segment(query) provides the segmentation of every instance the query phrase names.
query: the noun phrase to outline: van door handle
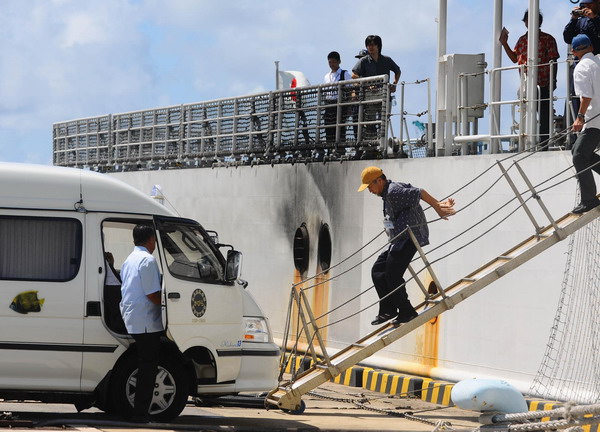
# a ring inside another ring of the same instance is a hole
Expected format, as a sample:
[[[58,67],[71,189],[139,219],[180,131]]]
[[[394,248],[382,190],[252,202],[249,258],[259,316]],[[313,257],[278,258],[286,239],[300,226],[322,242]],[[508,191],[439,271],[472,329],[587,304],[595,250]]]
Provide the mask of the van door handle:
[[[181,297],[179,293],[177,292],[170,292],[172,293],[168,293],[167,297],[169,298],[167,299],[179,299]]]

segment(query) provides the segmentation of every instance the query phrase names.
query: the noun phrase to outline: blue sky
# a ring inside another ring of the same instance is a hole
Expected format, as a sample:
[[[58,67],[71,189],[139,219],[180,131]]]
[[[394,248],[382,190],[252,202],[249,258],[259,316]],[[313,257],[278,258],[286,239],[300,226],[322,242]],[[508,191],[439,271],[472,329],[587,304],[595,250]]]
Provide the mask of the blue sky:
[[[434,80],[437,31],[437,0],[409,0],[356,2],[349,0],[286,2],[266,0],[0,0],[0,161],[52,164],[52,123],[71,119],[243,95],[271,90],[274,86],[274,61],[279,59],[281,70],[302,70],[313,84],[320,83],[328,70],[326,56],[332,49],[341,53],[343,69],[352,69],[355,54],[363,47],[366,34],[379,34],[383,39],[383,53],[392,57],[402,68],[402,80],[409,82],[429,77]],[[490,66],[492,47],[492,0],[449,0],[448,53],[485,53]],[[540,0],[540,7],[545,16],[542,30],[555,35],[562,59],[566,58],[566,46],[562,41],[562,31],[572,7],[570,0]],[[504,0],[504,22],[510,33],[511,46],[526,31],[521,19],[528,2],[524,0]],[[413,94],[406,110],[413,112],[424,111],[427,107],[422,97]]]

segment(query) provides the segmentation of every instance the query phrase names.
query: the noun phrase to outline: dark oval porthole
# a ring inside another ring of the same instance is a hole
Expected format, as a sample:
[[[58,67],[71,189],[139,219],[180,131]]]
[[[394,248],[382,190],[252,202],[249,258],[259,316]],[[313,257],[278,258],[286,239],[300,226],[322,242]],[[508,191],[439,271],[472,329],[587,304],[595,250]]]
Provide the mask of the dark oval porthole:
[[[309,236],[307,228],[304,222],[296,231],[294,235],[293,248],[293,255],[295,268],[301,273],[303,273],[308,269],[309,259]]]
[[[331,263],[332,249],[332,245],[330,232],[328,224],[323,224],[319,230],[318,245],[318,261],[322,272],[326,272],[329,270]]]

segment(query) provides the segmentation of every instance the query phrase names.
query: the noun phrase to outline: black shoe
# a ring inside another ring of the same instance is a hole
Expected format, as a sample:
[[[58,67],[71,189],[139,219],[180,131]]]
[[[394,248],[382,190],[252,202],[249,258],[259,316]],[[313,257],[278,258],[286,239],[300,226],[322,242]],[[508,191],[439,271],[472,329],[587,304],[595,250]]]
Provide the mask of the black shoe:
[[[371,323],[371,325],[378,325],[386,322],[395,316],[393,315],[395,314],[384,314],[382,315],[378,315]]]
[[[409,315],[407,315],[399,314],[391,323],[392,325],[397,326],[404,323],[408,322],[418,316],[418,313],[415,311]]]
[[[582,214],[600,205],[600,201],[593,201],[591,202],[587,202],[585,203],[583,202],[574,208],[571,212],[571,213],[576,214]]]

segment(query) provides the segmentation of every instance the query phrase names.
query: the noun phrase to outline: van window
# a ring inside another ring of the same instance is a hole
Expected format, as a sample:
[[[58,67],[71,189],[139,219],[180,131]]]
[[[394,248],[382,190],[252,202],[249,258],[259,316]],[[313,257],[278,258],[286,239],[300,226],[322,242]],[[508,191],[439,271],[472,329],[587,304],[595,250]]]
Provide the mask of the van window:
[[[0,279],[7,280],[47,281],[60,282],[72,280],[77,274],[81,263],[82,247],[82,225],[77,219],[61,218],[15,217],[2,216],[0,220]]]
[[[188,280],[207,282],[223,281],[224,275],[223,264],[218,258],[213,249],[210,238],[196,225],[172,222],[160,221],[159,228],[161,241],[169,271],[173,276]]]

